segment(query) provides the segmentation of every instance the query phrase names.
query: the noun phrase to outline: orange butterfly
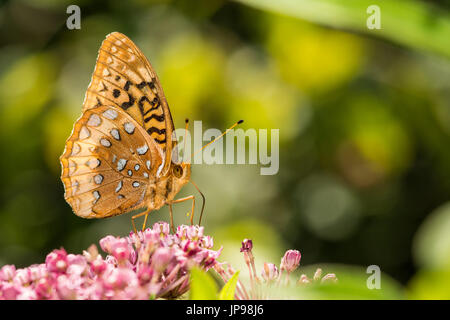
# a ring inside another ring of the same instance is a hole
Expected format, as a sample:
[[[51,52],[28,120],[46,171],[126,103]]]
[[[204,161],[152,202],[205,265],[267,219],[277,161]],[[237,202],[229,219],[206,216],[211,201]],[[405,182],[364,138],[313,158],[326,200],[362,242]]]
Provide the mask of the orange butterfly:
[[[132,41],[122,33],[114,32],[106,37],[100,48],[94,72],[84,100],[82,114],[75,124],[71,135],[67,141],[64,152],[60,159],[62,166],[61,178],[65,188],[65,199],[71,206],[76,215],[85,218],[103,218],[118,215],[129,211],[146,207],[144,212],[132,216],[133,229],[136,233],[134,220],[145,214],[143,228],[144,230],[149,212],[158,209],[167,204],[169,207],[171,227],[174,231],[173,221],[172,204],[192,200],[191,225],[193,222],[195,199],[193,195],[175,200],[175,196],[190,179],[191,170],[190,163],[179,162],[171,157],[176,144],[173,120],[159,80],[148,60]],[[203,204],[199,224],[204,207],[204,196],[193,183],[203,198]]]

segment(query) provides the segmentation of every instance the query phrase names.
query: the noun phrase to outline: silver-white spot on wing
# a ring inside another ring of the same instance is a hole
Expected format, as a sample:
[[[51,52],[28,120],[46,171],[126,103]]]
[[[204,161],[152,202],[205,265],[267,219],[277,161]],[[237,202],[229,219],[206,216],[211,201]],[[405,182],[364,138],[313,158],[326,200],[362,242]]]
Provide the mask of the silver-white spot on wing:
[[[111,129],[110,133],[113,137],[115,139],[119,141],[120,139],[120,134],[118,130],[114,128],[112,129]]]
[[[107,77],[111,75],[110,71],[106,68],[104,69],[103,70],[103,76]]]
[[[89,138],[91,133],[90,133],[89,129],[85,126],[82,126],[82,127],[79,134],[79,139],[81,140]]]
[[[88,126],[95,127],[99,126],[101,123],[101,118],[96,114],[91,114],[87,123]]]
[[[109,109],[103,112],[103,116],[111,120],[115,120],[118,116],[118,115],[117,111],[112,109]]]
[[[75,156],[76,155],[81,151],[81,147],[78,145],[80,144],[74,143],[72,149],[71,156]]]
[[[89,167],[90,169],[94,169],[100,166],[101,162],[99,159],[88,159],[90,160],[86,161],[85,165]]]
[[[93,195],[95,199],[93,203],[95,204],[100,198],[100,194],[99,191],[95,191],[94,190]]]
[[[120,191],[123,185],[123,181],[122,180],[120,181],[119,182],[115,190],[116,193]]]
[[[122,171],[125,168],[127,161],[126,159],[119,159],[117,163],[117,169],[118,171]]]
[[[72,193],[74,194],[78,191],[79,187],[79,181],[75,180],[73,181],[72,182],[72,186],[71,184],[72,189]]]
[[[125,124],[124,122],[124,127],[125,131],[129,134],[133,134],[135,129],[135,127],[132,123],[128,122],[126,122]]]
[[[108,149],[111,145],[111,143],[108,139],[104,138],[101,138],[100,141],[101,145],[105,146],[103,147],[108,147]]]
[[[94,182],[97,184],[101,184],[104,178],[103,177],[101,174],[96,174],[98,175],[94,176]]]
[[[145,145],[136,149],[136,150],[139,155],[144,155],[148,150],[149,148],[146,143]]]
[[[136,188],[140,186],[140,183],[138,181],[134,181],[132,184],[132,186]]]

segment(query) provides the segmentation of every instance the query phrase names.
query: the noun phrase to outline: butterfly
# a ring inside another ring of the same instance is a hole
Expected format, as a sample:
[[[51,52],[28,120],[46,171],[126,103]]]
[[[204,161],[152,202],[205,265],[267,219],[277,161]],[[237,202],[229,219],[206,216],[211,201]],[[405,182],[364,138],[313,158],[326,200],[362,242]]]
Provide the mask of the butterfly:
[[[153,68],[141,51],[126,35],[116,32],[107,35],[100,48],[94,72],[85,96],[81,117],[75,122],[72,133],[66,142],[64,151],[60,159],[62,170],[61,178],[65,189],[65,198],[72,208],[75,214],[84,218],[106,218],[146,207],[145,211],[132,216],[131,221],[136,233],[135,219],[145,215],[143,230],[149,213],[165,205],[169,206],[171,228],[174,230],[173,223],[172,204],[192,200],[192,210],[190,214],[190,221],[193,225],[195,199],[193,195],[179,199],[174,199],[179,190],[190,181],[191,163],[183,162],[178,163],[176,148],[177,144],[172,116],[161,85]],[[204,195],[200,192],[203,199],[202,214],[204,206]]]

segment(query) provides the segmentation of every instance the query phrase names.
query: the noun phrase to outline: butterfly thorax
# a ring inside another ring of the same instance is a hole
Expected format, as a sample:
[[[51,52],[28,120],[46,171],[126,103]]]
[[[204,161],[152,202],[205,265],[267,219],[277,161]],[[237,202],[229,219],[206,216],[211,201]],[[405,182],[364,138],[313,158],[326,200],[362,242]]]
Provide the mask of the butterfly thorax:
[[[164,205],[173,200],[176,194],[180,191],[183,186],[189,182],[190,178],[191,171],[190,164],[186,163],[176,164],[172,162],[170,169],[165,175],[159,178],[154,186],[150,186],[148,191],[150,194],[154,193],[154,197],[150,196],[148,206],[152,207],[155,211]]]

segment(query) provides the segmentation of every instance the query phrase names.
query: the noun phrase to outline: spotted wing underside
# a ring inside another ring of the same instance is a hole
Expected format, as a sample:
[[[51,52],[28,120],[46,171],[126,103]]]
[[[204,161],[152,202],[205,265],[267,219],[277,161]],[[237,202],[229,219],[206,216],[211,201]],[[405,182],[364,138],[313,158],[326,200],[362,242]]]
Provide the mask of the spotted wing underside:
[[[150,63],[137,46],[126,36],[117,32],[113,32],[106,37],[100,48],[91,82],[88,88],[83,106],[83,111],[106,105],[111,105],[124,111],[132,117],[137,123],[143,127],[148,135],[153,138],[163,152],[164,166],[159,174],[164,175],[170,167],[172,154],[172,150],[175,145],[173,120],[159,80]]]
[[[89,218],[102,218],[116,215],[147,205],[152,196],[147,194],[149,184],[154,185],[156,174],[162,163],[163,155],[159,146],[153,139],[149,139],[144,129],[128,114],[114,105],[110,104],[95,107],[85,111],[75,124],[72,134],[67,141],[65,150],[60,159],[63,171],[61,177],[65,187],[65,198],[78,216]]]

